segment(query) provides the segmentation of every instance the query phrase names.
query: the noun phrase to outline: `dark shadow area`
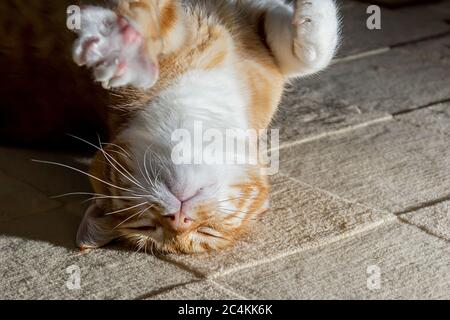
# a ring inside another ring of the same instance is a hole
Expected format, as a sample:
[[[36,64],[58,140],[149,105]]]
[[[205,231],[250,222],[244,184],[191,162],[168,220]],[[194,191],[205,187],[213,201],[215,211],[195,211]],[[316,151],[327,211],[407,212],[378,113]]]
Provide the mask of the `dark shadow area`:
[[[406,7],[424,5],[430,4],[439,3],[443,2],[443,0],[358,0],[358,1],[369,4],[382,6],[383,7],[391,9],[398,9]]]
[[[1,215],[0,234],[25,239],[43,241],[70,249],[75,249],[75,235],[86,205],[81,202],[91,196],[70,196],[53,198],[67,193],[82,192],[92,192],[88,177],[67,168],[31,161],[36,160],[50,161],[70,166],[86,172],[89,166],[89,160],[94,154],[93,148],[69,138],[73,141],[64,148],[54,149],[50,148],[0,147],[0,198],[4,206],[0,210]]]

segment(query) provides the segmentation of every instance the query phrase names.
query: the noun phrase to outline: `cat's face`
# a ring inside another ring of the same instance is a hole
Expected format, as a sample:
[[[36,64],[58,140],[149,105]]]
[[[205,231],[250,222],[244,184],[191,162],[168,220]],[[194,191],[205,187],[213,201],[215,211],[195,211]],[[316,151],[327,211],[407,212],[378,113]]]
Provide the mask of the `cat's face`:
[[[115,144],[105,145],[103,151],[98,152],[92,164],[91,174],[97,178],[91,179],[95,191],[98,195],[86,213],[78,231],[77,242],[81,248],[94,248],[102,246],[115,239],[122,239],[142,250],[176,253],[194,253],[220,249],[231,245],[268,206],[268,185],[265,177],[260,175],[260,169],[255,166],[174,165],[170,156],[156,146],[146,146],[132,147],[128,144],[116,140]]]

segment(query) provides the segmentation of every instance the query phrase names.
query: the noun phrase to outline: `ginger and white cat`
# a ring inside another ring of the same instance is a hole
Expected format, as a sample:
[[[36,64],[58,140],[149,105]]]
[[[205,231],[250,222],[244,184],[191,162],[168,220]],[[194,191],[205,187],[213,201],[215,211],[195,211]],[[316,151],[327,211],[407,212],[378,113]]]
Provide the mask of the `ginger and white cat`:
[[[313,74],[325,68],[333,58],[338,43],[339,27],[336,6],[333,0],[298,0],[291,6],[276,0],[257,1],[253,0],[121,0],[112,2],[110,6],[84,6],[81,11],[81,25],[73,50],[73,58],[78,65],[87,67],[109,95],[106,116],[111,136],[110,143],[98,151],[91,168],[93,189],[98,196],[86,213],[78,231],[77,242],[81,248],[97,248],[115,239],[125,239],[141,248],[149,247],[165,252],[201,252],[230,246],[268,206],[268,181],[257,165],[238,165],[174,164],[170,156],[175,145],[170,136],[178,128],[193,130],[195,121],[202,121],[205,127],[223,130],[227,128],[266,129],[280,101],[285,83],[288,79]],[[126,111],[118,116],[116,110]]]

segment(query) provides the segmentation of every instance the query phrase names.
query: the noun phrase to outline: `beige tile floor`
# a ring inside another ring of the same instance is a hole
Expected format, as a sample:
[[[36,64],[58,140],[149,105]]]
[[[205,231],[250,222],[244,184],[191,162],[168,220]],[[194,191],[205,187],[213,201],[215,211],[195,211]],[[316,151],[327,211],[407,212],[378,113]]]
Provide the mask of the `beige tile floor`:
[[[62,193],[91,190],[85,178],[66,169],[34,163],[31,159],[58,161],[84,168],[82,155],[0,147],[0,298],[13,299],[276,299],[343,299],[450,298],[450,47],[449,2],[414,6],[403,6],[394,10],[383,8],[382,30],[370,31],[365,28],[366,4],[347,0],[342,4],[344,27],[344,43],[336,63],[320,75],[297,81],[289,86],[273,127],[281,129],[280,173],[272,177],[271,209],[258,223],[255,231],[233,248],[219,253],[193,256],[169,256],[158,258],[148,254],[131,252],[114,247],[82,254],[74,247],[74,239],[85,205],[82,198],[51,198]],[[80,274],[79,288],[71,279],[71,269]]]

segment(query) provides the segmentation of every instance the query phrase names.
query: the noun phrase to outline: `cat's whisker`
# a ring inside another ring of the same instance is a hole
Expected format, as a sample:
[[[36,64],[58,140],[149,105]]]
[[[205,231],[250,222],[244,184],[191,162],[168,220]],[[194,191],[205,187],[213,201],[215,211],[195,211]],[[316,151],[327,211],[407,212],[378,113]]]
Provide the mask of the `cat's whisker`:
[[[139,241],[139,251],[142,251],[143,250],[146,255],[147,253],[147,242],[146,238],[141,238]]]
[[[115,169],[122,175],[131,182],[133,183],[140,188],[145,191],[146,189],[141,185],[137,179],[133,177],[133,176],[124,166],[105,151],[102,146],[102,143],[99,136],[98,137],[100,148],[100,149],[107,158],[108,161],[113,167]],[[114,161],[127,175],[124,174],[111,163],[110,159]]]
[[[105,198],[114,199],[127,199],[131,200],[142,199],[142,197],[132,196],[97,196],[90,199],[107,199]]]
[[[147,179],[152,186],[154,189],[155,187],[155,186],[151,181],[151,180],[147,165],[147,157],[148,151],[151,147],[151,144],[146,150],[144,154],[144,167],[146,174]]]
[[[252,218],[248,218],[237,216],[239,215],[231,215],[228,213],[221,212],[228,218],[233,219],[234,219],[251,221],[256,221],[256,219]],[[227,223],[226,225],[228,225]]]
[[[248,217],[242,217],[238,216],[238,213],[242,213],[249,214],[249,212],[244,212],[240,211],[234,212],[236,213],[235,215],[231,215],[232,212],[233,214],[233,211],[228,212],[224,212],[219,209],[219,212],[225,215],[227,216],[225,217],[231,217],[233,219],[239,219],[243,220],[254,221],[259,220],[255,217],[246,218]]]
[[[145,190],[139,183],[138,181],[134,179],[130,173],[115,159],[102,148],[102,144],[99,135],[98,138],[100,147],[82,138],[75,135],[69,134],[67,135],[71,137],[85,143],[99,151],[102,152],[105,158],[113,168],[128,180],[132,183],[144,190]],[[124,170],[129,176],[126,175],[114,165],[111,161],[112,160]]]
[[[107,143],[101,143],[102,147],[103,145],[108,146],[108,145],[116,147],[121,150],[123,151],[122,155],[126,155],[129,159],[133,159],[132,158],[128,151],[126,150],[122,147],[117,144],[113,143],[109,143],[111,142]]]
[[[142,214],[154,206],[152,205],[132,215],[124,220],[123,221],[113,228],[113,230],[118,228],[118,227],[122,225],[133,218]]]
[[[70,192],[72,193],[67,193],[59,195],[53,196],[52,196],[49,198],[56,199],[69,196],[83,195],[94,196],[105,196],[107,195],[93,193],[85,192]]]
[[[240,199],[248,200],[252,200],[257,198],[259,197],[249,197],[251,198],[245,197],[237,197],[235,198],[230,198],[222,200],[216,201],[216,203],[220,203],[227,202],[235,200],[242,200]]]
[[[112,196],[101,194],[85,192],[71,192],[73,193],[68,193],[51,197],[49,198],[56,199],[67,196],[73,196],[77,195],[86,196],[93,196],[81,202],[84,203],[89,202],[93,200],[110,199],[118,199],[131,200],[135,200],[142,199],[142,196]]]
[[[155,176],[156,175],[155,166],[150,166],[150,170],[153,176]],[[149,153],[147,152],[152,152],[153,156],[155,154],[153,153],[151,148],[152,146],[151,144],[148,149],[146,151],[147,155]],[[161,160],[160,163],[162,164]],[[151,162],[150,163],[151,165]]]
[[[151,239],[150,237],[147,237],[146,246],[147,248],[148,244],[150,248],[150,252],[152,256],[155,256],[154,250],[155,246],[155,244]]]
[[[89,198],[83,201],[83,203],[89,202],[95,200],[111,199],[126,200],[138,200],[143,198],[141,197],[136,197],[118,196],[95,196],[90,198]]]
[[[148,178],[144,173],[144,172],[141,165],[139,161],[137,161],[137,165],[140,172],[140,173],[146,182],[150,185],[152,185],[151,181]]]
[[[163,169],[167,170],[167,168],[162,159],[155,153],[151,150],[152,145],[150,145],[146,150],[144,154],[144,167],[147,177],[147,179],[153,188],[156,188],[159,179],[162,171]],[[153,152],[151,153],[159,160],[159,164],[161,165],[159,170],[157,174],[154,167],[155,166],[151,166],[151,162],[147,161],[147,156],[149,152]],[[152,182],[150,177],[150,173],[147,166],[148,162],[150,165],[150,170],[154,178],[154,181]]]
[[[200,232],[202,231],[198,232],[199,233],[205,236],[211,237],[219,239],[231,241],[231,239],[226,237],[220,232],[218,232],[222,235],[218,236],[220,235],[215,235],[204,232]]]
[[[56,162],[32,159],[31,161],[39,163],[53,165],[62,167],[70,169],[74,171],[85,175],[93,179],[103,183],[109,186],[120,190],[125,191],[132,193],[135,191],[129,189],[120,187],[108,182],[101,179],[95,176],[84,171],[68,165]]]
[[[114,150],[109,150],[108,153],[112,153],[117,154],[123,157],[128,157],[120,151]]]
[[[155,186],[158,182],[158,178],[159,179],[161,174],[162,168],[160,168],[156,176],[155,177]]]
[[[147,254],[147,247],[148,245],[146,240],[145,240],[141,242],[143,243],[142,244],[141,251],[143,247],[144,250],[144,254]]]
[[[229,212],[242,213],[247,214],[250,212],[246,211],[243,211],[231,209],[224,208],[219,206],[218,208],[221,210],[224,210]]]
[[[151,152],[154,157],[158,160],[160,166],[160,170],[164,169],[168,173],[170,173],[172,171],[170,167],[168,167],[168,164],[161,158],[162,157],[150,148],[147,151]],[[155,176],[155,172],[151,172],[154,174]]]
[[[91,143],[90,142],[74,136],[76,138],[80,139],[85,142],[92,146],[103,153],[103,154],[112,167],[123,176],[128,180],[143,190],[145,190],[145,189],[139,182],[136,178],[134,178],[132,174],[119,162],[107,152],[103,149],[102,144],[102,143],[99,136],[98,137],[99,147]],[[111,161],[112,160],[127,174],[125,174],[114,165]]]
[[[141,252],[144,247],[145,243],[145,241],[141,238],[137,238],[135,246],[135,250],[134,255],[136,255]]]
[[[118,210],[116,211],[110,212],[105,214],[105,216],[111,215],[123,212],[134,209],[143,205],[147,204],[147,202],[142,202],[144,203],[141,203],[137,205],[123,209]]]

